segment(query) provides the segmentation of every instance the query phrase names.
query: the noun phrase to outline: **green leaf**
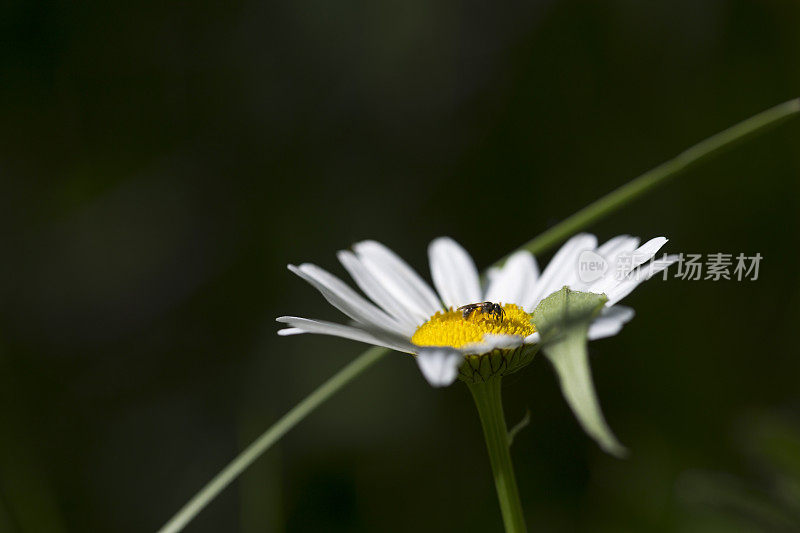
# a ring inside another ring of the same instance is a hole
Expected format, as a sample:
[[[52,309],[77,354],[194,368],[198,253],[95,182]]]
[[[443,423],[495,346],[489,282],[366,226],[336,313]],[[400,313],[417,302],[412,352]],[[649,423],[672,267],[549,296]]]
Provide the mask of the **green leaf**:
[[[612,433],[602,414],[591,377],[587,347],[587,336],[590,323],[599,314],[607,300],[605,295],[574,291],[565,286],[542,301],[534,311],[532,320],[541,336],[543,352],[553,365],[559,377],[562,393],[585,431],[608,453],[620,457],[626,455],[626,450]]]

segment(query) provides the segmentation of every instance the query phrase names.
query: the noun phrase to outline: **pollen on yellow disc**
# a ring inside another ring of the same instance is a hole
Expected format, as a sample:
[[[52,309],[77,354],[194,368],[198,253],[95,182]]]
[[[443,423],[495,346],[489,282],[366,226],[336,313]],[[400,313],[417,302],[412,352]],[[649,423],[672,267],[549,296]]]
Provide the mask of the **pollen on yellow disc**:
[[[504,304],[503,308],[505,316],[501,318],[478,310],[473,312],[465,319],[461,310],[439,311],[417,329],[411,339],[412,343],[419,346],[447,346],[459,348],[465,345],[482,341],[484,335],[488,334],[528,336],[534,333],[536,329],[530,321],[530,316],[521,308],[514,304]]]

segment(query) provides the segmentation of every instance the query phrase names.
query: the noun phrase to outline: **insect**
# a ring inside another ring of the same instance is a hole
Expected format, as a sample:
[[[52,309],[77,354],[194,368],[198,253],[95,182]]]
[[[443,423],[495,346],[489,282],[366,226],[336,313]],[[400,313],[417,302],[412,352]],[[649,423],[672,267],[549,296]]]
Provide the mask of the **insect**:
[[[462,311],[462,315],[464,319],[469,318],[473,312],[478,311],[482,313],[490,315],[494,318],[502,322],[505,317],[505,312],[500,304],[487,301],[483,302],[470,304],[458,307],[457,309]]]

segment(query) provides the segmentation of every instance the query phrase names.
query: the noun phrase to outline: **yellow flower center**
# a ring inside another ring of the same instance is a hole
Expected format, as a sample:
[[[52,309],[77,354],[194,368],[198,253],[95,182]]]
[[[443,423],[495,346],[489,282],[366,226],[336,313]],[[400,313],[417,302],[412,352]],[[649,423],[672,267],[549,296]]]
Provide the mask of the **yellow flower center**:
[[[470,344],[481,342],[485,334],[512,335],[527,337],[536,331],[535,327],[530,320],[530,316],[515,304],[506,304],[502,306],[504,313],[502,317],[498,314],[484,313],[480,309],[476,309],[464,317],[464,311],[451,309],[445,312],[439,311],[417,329],[411,339],[412,343],[419,346],[449,346],[457,348]]]

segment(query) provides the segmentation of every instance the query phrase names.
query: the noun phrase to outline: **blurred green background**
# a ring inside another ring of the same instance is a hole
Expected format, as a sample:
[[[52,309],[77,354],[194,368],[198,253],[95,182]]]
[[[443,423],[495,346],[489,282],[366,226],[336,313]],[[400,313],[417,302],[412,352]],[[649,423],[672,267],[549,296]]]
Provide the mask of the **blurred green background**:
[[[340,319],[316,292],[285,269],[286,262],[312,261],[343,275],[334,253],[360,239],[375,238],[395,249],[427,277],[426,244],[437,235],[451,235],[470,250],[481,268],[613,188],[733,122],[800,94],[800,3],[793,0],[633,2],[289,2],[11,2],[0,3],[0,225],[4,241],[0,275],[0,531],[154,531],[258,433],[364,348],[354,342],[313,336],[278,338],[275,317],[284,314]],[[542,531],[800,531],[800,361],[796,336],[800,319],[800,121],[796,120],[703,165],[591,228],[603,240],[619,233],[671,237],[667,252],[763,254],[758,281],[652,281],[626,300],[639,314],[620,336],[591,344],[593,373],[607,419],[633,454],[622,462],[604,454],[582,432],[562,398],[551,368],[543,358],[506,380],[504,396],[510,425],[531,409],[531,425],[517,436],[512,451],[530,529]],[[303,422],[196,519],[187,531],[499,531],[501,522],[479,423],[465,386],[430,389],[409,357],[392,354]]]

